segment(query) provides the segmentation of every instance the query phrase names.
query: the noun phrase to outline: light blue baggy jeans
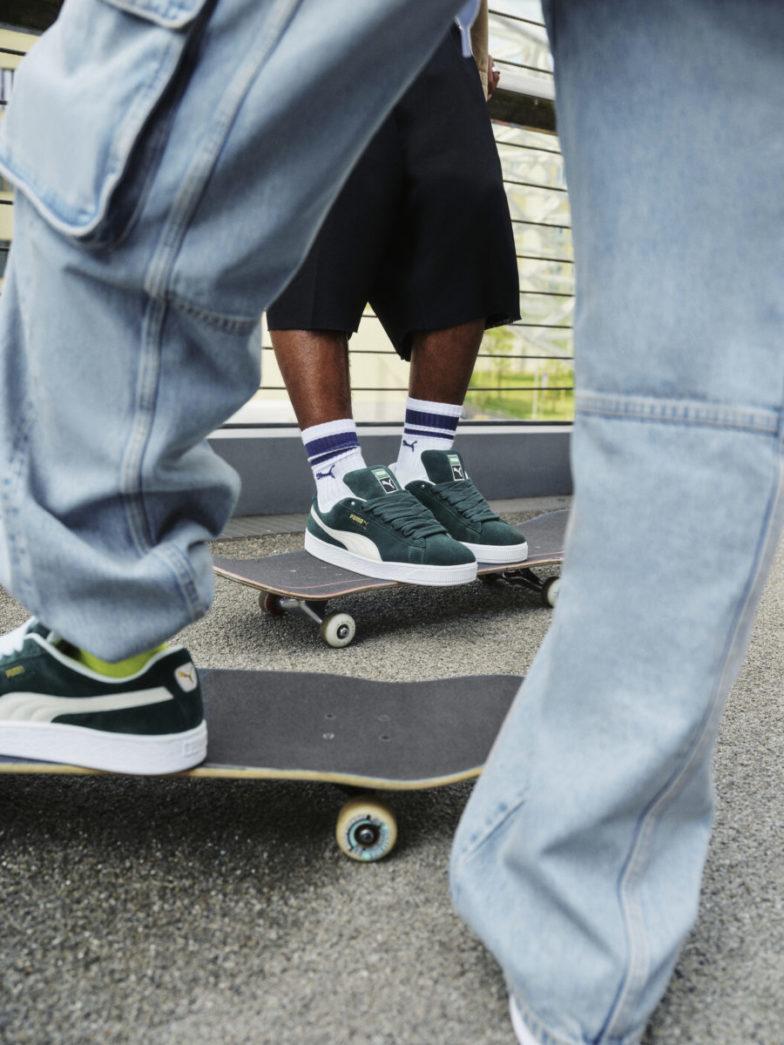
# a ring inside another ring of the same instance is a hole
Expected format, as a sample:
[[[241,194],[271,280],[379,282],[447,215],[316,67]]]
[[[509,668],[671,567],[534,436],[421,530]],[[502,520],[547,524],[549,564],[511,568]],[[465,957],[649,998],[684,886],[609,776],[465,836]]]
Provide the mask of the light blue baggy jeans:
[[[722,705],[745,653],[752,618],[782,523],[784,333],[784,6],[778,0],[555,0],[546,7],[556,66],[558,118],[571,198],[577,271],[576,350],[577,413],[573,439],[575,497],[559,599],[553,622],[464,815],[453,851],[452,882],[456,907],[498,958],[526,1024],[542,1043],[636,1043],[671,974],[680,947],[694,922],[712,818],[711,760]]]
[[[237,498],[237,475],[209,449],[204,439],[254,393],[259,383],[259,314],[276,298],[306,253],[325,213],[366,142],[443,37],[461,0],[129,0],[67,0],[59,19],[21,65],[0,140],[0,168],[17,187],[14,240],[0,304],[0,583],[52,628],[103,658],[118,659],[153,645],[204,613],[212,598],[212,575],[206,541],[220,532]]]

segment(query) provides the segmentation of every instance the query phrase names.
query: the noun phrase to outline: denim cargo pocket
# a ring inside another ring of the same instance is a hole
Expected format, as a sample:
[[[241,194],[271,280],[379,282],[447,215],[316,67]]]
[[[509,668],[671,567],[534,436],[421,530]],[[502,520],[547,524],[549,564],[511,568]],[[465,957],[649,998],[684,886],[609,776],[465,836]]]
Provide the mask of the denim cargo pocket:
[[[209,0],[67,0],[58,21],[44,34],[17,70],[13,97],[0,127],[0,169],[53,227],[70,236],[85,237],[94,233],[106,217],[111,197],[126,172],[133,150],[148,120],[178,71],[193,24]]]

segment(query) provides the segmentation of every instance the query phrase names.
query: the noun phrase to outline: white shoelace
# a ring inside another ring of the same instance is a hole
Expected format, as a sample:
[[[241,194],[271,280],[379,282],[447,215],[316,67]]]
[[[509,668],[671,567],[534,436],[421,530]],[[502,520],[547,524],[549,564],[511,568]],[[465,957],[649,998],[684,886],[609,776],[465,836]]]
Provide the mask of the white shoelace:
[[[34,622],[36,618],[30,618],[21,626],[1,636],[0,637],[0,657],[6,657],[16,653],[22,653],[25,637],[29,629]]]

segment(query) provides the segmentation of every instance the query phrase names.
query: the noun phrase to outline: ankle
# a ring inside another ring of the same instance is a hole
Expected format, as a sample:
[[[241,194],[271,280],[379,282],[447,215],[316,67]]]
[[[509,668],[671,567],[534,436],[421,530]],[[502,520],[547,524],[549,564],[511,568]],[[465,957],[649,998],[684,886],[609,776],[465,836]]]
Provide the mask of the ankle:
[[[447,451],[451,449],[462,412],[462,406],[453,404],[421,400],[409,396],[406,405],[405,423],[395,470],[403,486],[418,478],[427,479],[427,474],[421,460],[422,453],[427,450],[436,450]]]
[[[104,661],[85,650],[78,649],[75,659],[84,666],[98,674],[117,679],[127,678],[141,671],[155,655],[166,648],[165,643],[155,648],[117,662]]]

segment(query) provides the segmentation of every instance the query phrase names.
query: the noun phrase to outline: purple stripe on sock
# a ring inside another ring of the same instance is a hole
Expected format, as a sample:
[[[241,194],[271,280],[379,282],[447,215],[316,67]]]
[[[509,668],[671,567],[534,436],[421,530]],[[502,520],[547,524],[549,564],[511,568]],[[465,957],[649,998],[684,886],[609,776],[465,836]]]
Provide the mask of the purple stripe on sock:
[[[353,448],[349,448],[349,450],[339,450],[307,458],[309,465],[314,466],[320,465],[328,461],[333,460],[344,455],[344,453],[348,453]]]
[[[350,431],[330,435],[305,443],[305,449],[309,459],[321,454],[328,453],[343,452],[359,446],[358,439],[356,432]]]
[[[413,428],[406,425],[404,429],[404,434],[409,435],[418,435],[436,439],[440,438],[451,442],[455,433],[440,432],[436,431]]]
[[[405,420],[406,424],[412,424],[448,430],[452,432],[456,431],[460,418],[451,416],[434,413],[428,413],[407,409]]]

